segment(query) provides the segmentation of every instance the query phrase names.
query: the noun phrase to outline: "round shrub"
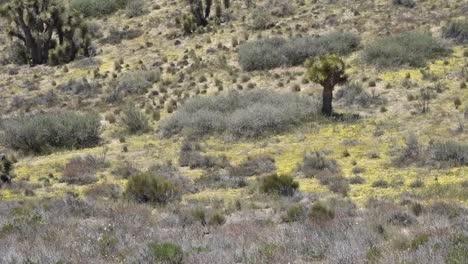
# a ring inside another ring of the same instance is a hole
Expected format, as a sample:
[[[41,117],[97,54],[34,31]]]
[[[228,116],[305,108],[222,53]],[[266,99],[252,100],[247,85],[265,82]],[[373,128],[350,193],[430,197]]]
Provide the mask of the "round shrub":
[[[379,38],[370,43],[364,50],[364,59],[367,63],[376,65],[382,67],[391,67],[404,65],[408,65],[414,67],[420,67],[425,65],[427,60],[433,59],[448,54],[448,49],[443,45],[429,33],[421,32],[406,32],[398,34]]]
[[[141,173],[130,177],[127,183],[126,189],[126,193],[128,197],[140,203],[165,204],[171,201],[176,200],[180,198],[181,192],[177,185],[172,182],[164,177],[155,175],[148,173]]]
[[[294,181],[293,177],[285,175],[278,176],[277,174],[273,174],[263,178],[261,184],[261,190],[266,193],[272,194],[276,194],[284,196],[292,196],[299,186],[298,182]]]
[[[167,243],[151,243],[149,246],[149,250],[155,261],[155,263],[174,264],[179,264],[183,263],[183,252],[182,248],[178,245],[173,243],[165,242]]]
[[[50,151],[53,149],[72,149],[96,146],[100,140],[100,119],[98,115],[89,113],[84,114],[68,111],[62,112],[53,112],[17,117],[6,120],[0,125],[3,131],[2,141],[8,147],[12,149],[30,153],[42,154]]]

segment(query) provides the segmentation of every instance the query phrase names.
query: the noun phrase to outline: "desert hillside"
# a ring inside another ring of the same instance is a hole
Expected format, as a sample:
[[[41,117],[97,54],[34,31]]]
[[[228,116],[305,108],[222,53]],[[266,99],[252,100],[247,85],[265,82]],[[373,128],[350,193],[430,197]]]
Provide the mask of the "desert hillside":
[[[293,0],[0,0],[0,263],[378,263],[468,263],[468,1],[461,0]]]

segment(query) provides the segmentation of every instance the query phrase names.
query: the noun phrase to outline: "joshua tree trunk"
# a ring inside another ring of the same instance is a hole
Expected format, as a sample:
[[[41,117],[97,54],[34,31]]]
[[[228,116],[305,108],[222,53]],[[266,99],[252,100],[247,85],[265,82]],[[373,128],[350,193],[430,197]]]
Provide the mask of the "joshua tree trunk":
[[[332,107],[333,93],[333,87],[324,87],[323,92],[323,96],[322,113],[326,116],[331,116],[333,111]]]

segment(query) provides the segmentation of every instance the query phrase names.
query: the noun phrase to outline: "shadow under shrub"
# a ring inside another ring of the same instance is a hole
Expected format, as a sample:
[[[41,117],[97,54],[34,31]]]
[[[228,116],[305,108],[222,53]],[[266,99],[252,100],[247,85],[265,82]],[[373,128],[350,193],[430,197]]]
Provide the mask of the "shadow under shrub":
[[[177,134],[183,134],[187,136],[205,136],[215,134],[222,134],[235,139],[244,137],[251,138],[262,136],[274,132],[280,132],[301,124],[315,120],[318,116],[318,104],[316,100],[296,94],[290,93],[278,93],[273,91],[261,90],[256,90],[238,93],[234,91],[224,95],[208,97],[196,97],[189,100],[176,112],[161,122],[159,128],[162,136],[167,137]]]
[[[432,37],[431,33],[419,32],[413,31],[415,32],[407,32],[378,38],[369,44],[364,50],[363,58],[367,63],[376,65],[382,67],[390,67],[406,65],[414,67],[420,67],[425,65],[428,60],[449,54],[449,50],[438,40]]]
[[[52,112],[18,117],[6,120],[1,125],[3,132],[2,140],[4,145],[12,149],[22,151],[26,153],[34,153],[39,154],[48,152],[54,149],[75,149],[96,146],[100,140],[100,119],[98,115],[90,113],[81,113],[67,111],[63,112]]]
[[[287,40],[280,38],[263,39],[247,42],[239,47],[239,62],[244,71],[267,70],[283,66],[295,66],[300,65],[310,58],[329,53],[333,53],[341,55],[345,55],[350,53],[356,49],[360,43],[359,37],[353,34],[336,32],[320,37],[303,37]]]

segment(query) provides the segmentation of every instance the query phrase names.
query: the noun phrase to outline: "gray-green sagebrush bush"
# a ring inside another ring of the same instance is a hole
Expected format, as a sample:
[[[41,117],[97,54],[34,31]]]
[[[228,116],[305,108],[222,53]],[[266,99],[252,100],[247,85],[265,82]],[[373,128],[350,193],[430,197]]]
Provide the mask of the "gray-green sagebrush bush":
[[[3,121],[0,125],[2,131],[1,138],[4,145],[12,149],[22,151],[28,153],[34,153],[39,154],[48,152],[54,149],[72,149],[96,146],[100,140],[100,119],[98,115],[90,113],[81,113],[66,111],[64,112],[53,112],[23,116],[8,119]]]
[[[244,137],[249,138],[263,136],[270,133],[280,132],[303,123],[312,121],[318,118],[318,104],[316,100],[296,94],[290,93],[280,93],[272,91],[262,90],[244,92],[232,92],[222,95],[210,97],[196,97],[189,100],[176,112],[162,121],[159,127],[161,135],[167,137],[177,134],[182,134],[190,136],[205,136],[215,134],[223,134],[232,138],[240,138]]]
[[[379,38],[373,41],[364,48],[363,58],[367,63],[376,65],[380,67],[392,67],[406,65],[413,67],[420,67],[425,65],[427,61],[438,57],[447,55],[449,51],[440,41],[436,39],[428,32],[407,32]]]
[[[239,47],[239,62],[244,71],[266,70],[284,66],[293,66],[300,65],[310,58],[329,53],[333,53],[341,55],[346,55],[357,49],[360,43],[360,38],[352,33],[343,33],[337,32],[319,37],[305,37],[295,38],[288,40],[281,38],[264,39],[247,42]]]

